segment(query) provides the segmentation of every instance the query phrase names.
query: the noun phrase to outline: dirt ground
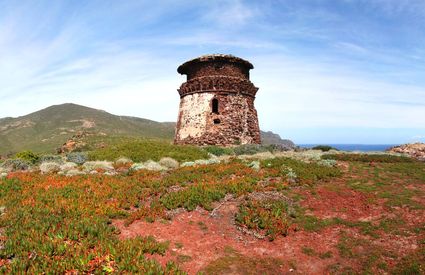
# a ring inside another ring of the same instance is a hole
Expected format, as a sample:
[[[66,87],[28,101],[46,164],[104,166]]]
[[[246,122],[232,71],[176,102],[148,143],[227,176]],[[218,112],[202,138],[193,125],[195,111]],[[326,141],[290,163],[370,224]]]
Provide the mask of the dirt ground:
[[[345,163],[340,165],[347,173],[344,177],[328,182],[322,182],[313,187],[296,189],[290,192],[301,197],[299,205],[307,210],[306,214],[322,220],[338,219],[343,222],[336,222],[315,230],[306,230],[296,224],[292,226],[287,236],[280,236],[272,241],[258,238],[251,232],[242,230],[236,226],[235,219],[240,199],[234,198],[218,203],[212,214],[204,209],[198,208],[192,212],[178,211],[171,220],[150,222],[138,220],[126,227],[123,221],[117,220],[113,223],[120,231],[120,238],[124,239],[139,236],[154,236],[158,241],[170,241],[169,251],[163,256],[151,256],[163,264],[170,260],[177,262],[188,274],[194,274],[200,271],[207,273],[249,274],[320,274],[369,271],[373,273],[390,273],[403,258],[417,252],[419,244],[425,237],[424,231],[425,217],[423,209],[404,206],[388,206],[388,199],[380,197],[378,192],[366,192],[353,189],[347,183],[365,176],[349,174]],[[423,190],[423,182],[416,181],[407,183],[405,188]],[[423,196],[419,195],[411,199],[425,207]]]

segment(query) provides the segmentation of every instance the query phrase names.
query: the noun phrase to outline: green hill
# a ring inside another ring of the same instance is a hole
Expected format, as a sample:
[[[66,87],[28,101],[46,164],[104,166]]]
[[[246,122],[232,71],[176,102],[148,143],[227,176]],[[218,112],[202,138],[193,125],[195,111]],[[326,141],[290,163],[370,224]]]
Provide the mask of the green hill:
[[[176,123],[172,122],[158,122],[142,118],[114,115],[104,111],[74,104],[66,103],[68,104],[55,105],[44,109],[21,117],[13,118],[8,117],[0,119],[0,155],[5,155],[25,150],[30,150],[42,153],[52,153],[71,137],[82,131],[94,134],[94,136],[120,136],[135,137],[154,138],[173,140]],[[261,132],[264,144],[280,144],[292,147],[293,143],[288,140],[283,140],[277,135],[271,132]]]
[[[42,110],[17,118],[8,118],[0,119],[0,154],[4,154],[26,150],[32,150],[38,152],[51,152],[61,145],[72,136],[80,131],[84,131],[101,135],[116,136],[133,136],[151,138],[158,138],[171,139],[174,134],[175,123],[169,122],[162,123],[140,118],[113,115],[104,111],[73,104],[62,104],[52,106]]]

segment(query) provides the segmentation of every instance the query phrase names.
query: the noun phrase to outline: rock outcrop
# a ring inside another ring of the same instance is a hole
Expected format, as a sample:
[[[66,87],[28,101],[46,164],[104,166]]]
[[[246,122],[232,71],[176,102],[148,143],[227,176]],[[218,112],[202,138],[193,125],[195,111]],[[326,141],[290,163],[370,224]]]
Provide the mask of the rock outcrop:
[[[387,150],[389,152],[405,154],[410,156],[421,161],[425,161],[425,143],[414,143],[412,144],[406,144],[398,146],[393,147]]]
[[[77,151],[85,147],[86,145],[87,144],[81,140],[89,134],[85,132],[78,132],[78,133],[74,135],[69,139],[60,147],[56,150],[58,154],[70,153],[71,152]]]
[[[261,131],[261,136],[262,144],[267,145],[275,145],[283,149],[290,150],[295,148],[297,146],[290,140],[281,138],[280,135],[274,133],[270,131],[266,132]]]

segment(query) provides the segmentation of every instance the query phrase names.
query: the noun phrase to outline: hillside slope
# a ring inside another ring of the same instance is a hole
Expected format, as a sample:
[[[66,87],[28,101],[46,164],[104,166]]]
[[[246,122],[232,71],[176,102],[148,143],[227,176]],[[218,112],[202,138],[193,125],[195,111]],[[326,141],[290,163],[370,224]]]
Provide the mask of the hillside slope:
[[[175,123],[162,123],[140,118],[113,115],[104,111],[69,103],[67,104],[55,105],[39,111],[17,118],[5,118],[0,120],[0,154],[4,154],[10,152],[15,152],[28,149],[41,152],[46,151],[52,151],[76,133],[82,130],[100,134],[113,135],[136,136],[151,138],[162,138],[171,139],[174,134],[174,127]]]
[[[173,139],[175,128],[175,122],[158,122],[142,118],[114,115],[104,111],[70,103],[54,105],[36,112],[23,116],[15,118],[0,118],[0,155],[4,155],[17,152],[24,150],[32,150],[36,152],[53,152],[72,136],[81,131],[92,133],[96,135],[109,136],[124,136],[167,139]],[[268,144],[281,144],[292,147],[293,143],[288,140],[283,140],[277,135],[271,132],[261,132],[263,143]]]

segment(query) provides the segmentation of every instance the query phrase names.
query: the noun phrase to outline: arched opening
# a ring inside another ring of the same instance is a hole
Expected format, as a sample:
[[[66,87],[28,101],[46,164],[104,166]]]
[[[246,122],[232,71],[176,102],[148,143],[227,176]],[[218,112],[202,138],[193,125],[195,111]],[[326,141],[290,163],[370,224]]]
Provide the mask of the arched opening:
[[[218,114],[219,112],[218,113],[219,108],[219,104],[218,99],[214,98],[212,101],[212,113]]]
[[[221,123],[220,119],[215,119],[213,120],[214,124],[220,124]]]

